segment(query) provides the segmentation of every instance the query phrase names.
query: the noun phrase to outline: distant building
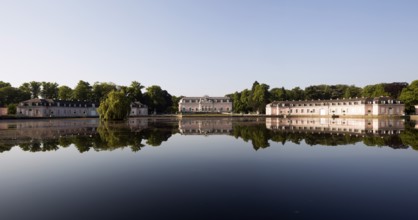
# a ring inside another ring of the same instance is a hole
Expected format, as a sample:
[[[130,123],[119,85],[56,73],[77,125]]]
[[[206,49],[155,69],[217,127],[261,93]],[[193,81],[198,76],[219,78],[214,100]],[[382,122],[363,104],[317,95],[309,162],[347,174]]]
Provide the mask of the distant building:
[[[418,115],[418,105],[415,105],[415,114]]]
[[[184,113],[196,113],[200,112],[209,113],[225,113],[232,112],[232,100],[228,97],[213,97],[206,96],[202,97],[186,97],[182,98],[179,102],[179,112]]]
[[[97,117],[98,115],[97,110],[98,104],[96,103],[80,101],[68,101],[62,100],[42,99],[36,98],[21,102],[17,107],[16,113],[21,116],[36,117]]]
[[[129,116],[135,117],[136,116],[144,116],[148,115],[148,106],[145,105],[139,102],[134,102],[130,104],[131,110]]]
[[[266,114],[269,115],[302,116],[399,116],[404,114],[405,107],[404,104],[397,100],[387,97],[379,97],[377,98],[358,98],[340,99],[328,100],[284,101],[276,101],[271,103],[266,106]]]

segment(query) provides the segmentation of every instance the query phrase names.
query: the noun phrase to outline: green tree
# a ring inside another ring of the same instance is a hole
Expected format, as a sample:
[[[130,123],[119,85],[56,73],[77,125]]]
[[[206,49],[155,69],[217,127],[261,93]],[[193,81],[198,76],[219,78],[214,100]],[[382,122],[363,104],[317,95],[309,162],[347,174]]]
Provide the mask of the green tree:
[[[353,85],[350,86],[345,89],[344,96],[344,98],[348,98],[361,97],[362,95],[362,89],[359,87],[357,87]]]
[[[243,103],[242,103],[240,98],[241,96],[241,94],[237,92],[235,92],[232,96],[233,105],[233,109],[235,113],[240,113],[244,112],[244,107]]]
[[[11,84],[7,82],[0,81],[0,88],[9,87],[11,87]]]
[[[146,88],[138,82],[137,81],[133,81],[129,87],[127,89],[128,94],[132,101],[138,101],[142,102],[143,98],[142,89]]]
[[[418,80],[414,80],[410,85],[403,89],[399,97],[399,99],[405,103],[405,109],[406,113],[413,113],[415,109],[414,106],[417,105],[418,105]]]
[[[12,87],[3,87],[5,88],[0,88],[0,106],[6,106],[9,104],[16,104],[20,102],[25,100],[30,99],[30,94],[24,92],[19,89]]]
[[[368,85],[363,88],[362,96],[367,97],[372,97],[372,98],[376,97],[385,96],[389,96],[389,93],[386,92],[384,86],[384,84],[378,84],[374,85]]]
[[[265,113],[265,108],[269,100],[269,90],[268,92],[269,86],[265,84],[258,84],[255,89],[252,97],[253,105],[253,109],[260,113]]]
[[[73,98],[72,92],[73,94],[73,90],[69,87],[64,85],[58,88],[58,98],[62,100],[71,100],[72,96]]]
[[[171,106],[167,103],[167,98],[168,93],[164,90],[162,90],[160,86],[154,85],[149,87],[148,87],[144,98],[145,102],[148,106],[148,107],[154,111],[154,113],[160,112],[164,112],[164,110],[167,106]],[[171,97],[170,95],[170,99],[171,101]]]
[[[107,96],[107,98],[102,101],[98,109],[99,117],[103,120],[123,120],[127,118],[129,114],[130,110],[130,101],[129,99],[123,91],[111,91]]]
[[[73,99],[76,100],[87,101],[91,101],[92,92],[92,88],[90,84],[87,82],[80,80],[75,88],[74,87],[73,94]]]
[[[108,96],[106,95],[113,91],[117,89],[115,84],[113,83],[107,83],[105,82],[101,83],[97,82],[93,85],[92,90],[92,101],[95,102],[99,102]]]
[[[58,97],[58,85],[57,83],[47,82],[42,82],[41,85],[42,85],[42,89],[40,93],[43,98],[48,99],[57,99]]]
[[[29,82],[29,88],[31,93],[31,97],[34,98],[38,98],[40,94],[41,90],[41,84],[42,86],[41,82],[40,82],[33,81]]]
[[[296,87],[291,90],[285,90],[283,91],[289,95],[285,96],[286,97],[285,101],[286,99],[295,100],[304,100],[305,98],[305,94],[304,90],[300,89],[300,87]],[[283,87],[282,89],[284,89]]]
[[[247,89],[245,89],[241,92],[240,101],[242,103],[242,107],[244,112],[247,113],[250,111],[250,104],[251,92]]]
[[[16,114],[16,108],[17,110],[16,106],[17,108],[16,104],[10,104],[7,106],[8,112],[9,115],[13,115]]]

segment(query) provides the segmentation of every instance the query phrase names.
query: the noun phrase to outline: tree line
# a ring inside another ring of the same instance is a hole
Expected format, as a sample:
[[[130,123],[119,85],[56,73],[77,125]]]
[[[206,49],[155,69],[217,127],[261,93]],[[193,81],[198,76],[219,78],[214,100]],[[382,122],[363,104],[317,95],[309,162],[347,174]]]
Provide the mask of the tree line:
[[[159,85],[154,85],[147,87],[136,81],[131,82],[130,86],[122,86],[109,82],[96,82],[92,85],[88,82],[80,80],[74,88],[64,85],[59,85],[54,82],[39,82],[33,81],[24,83],[18,87],[12,87],[10,83],[0,81],[0,107],[8,106],[10,114],[15,114],[16,104],[22,101],[34,98],[86,101],[90,102],[101,103],[102,109],[98,109],[103,115],[106,113],[106,119],[120,118],[120,115],[126,115],[129,108],[126,108],[131,102],[138,101],[148,106],[151,114],[174,113],[178,112],[178,102],[183,96],[175,96],[164,90]],[[414,112],[414,105],[418,105],[418,79],[409,84],[405,82],[383,83],[368,85],[364,87],[359,87],[352,85],[345,85],[341,84],[335,85],[315,85],[309,86],[304,89],[297,87],[290,89],[286,89],[283,87],[270,88],[270,86],[264,83],[254,82],[251,88],[247,89],[227,95],[233,100],[233,111],[236,113],[265,113],[265,108],[267,104],[273,101],[296,100],[340,99],[344,98],[389,96],[404,102],[406,106],[406,112],[410,113]],[[113,106],[113,111],[108,111],[111,106]]]
[[[74,88],[64,85],[60,85],[54,82],[39,82],[33,81],[24,83],[18,87],[13,87],[10,83],[6,82],[0,81],[0,107],[8,107],[11,114],[15,113],[16,104],[22,101],[35,98],[54,99],[73,101],[84,101],[98,103],[102,103],[109,97],[118,98],[122,98],[128,105],[132,102],[138,101],[148,106],[151,112],[160,113],[175,113],[177,110],[177,104],[180,98],[172,95],[158,85],[154,85],[147,87],[136,81],[131,82],[130,86],[120,86],[110,82],[96,82],[92,85],[88,82],[80,80]]]
[[[389,96],[393,98],[401,100],[405,103],[406,112],[410,113],[414,112],[414,105],[418,105],[418,79],[409,84],[405,82],[383,83],[368,85],[364,87],[359,87],[352,85],[346,85],[342,84],[334,85],[315,85],[309,86],[304,89],[297,87],[290,89],[286,89],[283,87],[276,87],[270,89],[269,85],[255,81],[250,89],[246,89],[227,95],[233,100],[233,111],[236,113],[265,113],[265,108],[268,103],[275,101],[298,100],[320,100],[337,99],[361,97],[372,97]]]

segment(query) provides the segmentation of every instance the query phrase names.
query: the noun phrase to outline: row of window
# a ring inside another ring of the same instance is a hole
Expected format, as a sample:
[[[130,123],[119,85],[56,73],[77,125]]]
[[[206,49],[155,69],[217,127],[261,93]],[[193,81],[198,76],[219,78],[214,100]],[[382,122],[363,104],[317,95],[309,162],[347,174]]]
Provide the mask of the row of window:
[[[229,99],[223,100],[224,99],[218,100],[214,99],[216,100],[183,100],[184,103],[197,103],[201,102],[216,103],[222,103],[224,102],[229,103],[230,101]]]
[[[356,101],[354,102],[341,102],[323,103],[305,103],[301,104],[283,103],[279,105],[282,106],[292,106],[290,107],[297,106],[326,106],[330,105],[334,106],[343,105],[353,105],[366,104],[363,102]],[[389,100],[387,101],[368,101],[367,104],[399,104],[402,102],[393,100]]]
[[[197,111],[195,112],[200,111],[217,111],[217,109],[218,108],[213,108],[207,107],[209,108],[200,108],[202,109],[197,108],[193,109],[195,108],[188,108],[188,111]],[[223,111],[224,110],[222,107],[218,109],[219,111]],[[186,111],[186,109],[187,108],[183,107],[183,111]],[[226,111],[229,111],[229,108],[226,108]]]

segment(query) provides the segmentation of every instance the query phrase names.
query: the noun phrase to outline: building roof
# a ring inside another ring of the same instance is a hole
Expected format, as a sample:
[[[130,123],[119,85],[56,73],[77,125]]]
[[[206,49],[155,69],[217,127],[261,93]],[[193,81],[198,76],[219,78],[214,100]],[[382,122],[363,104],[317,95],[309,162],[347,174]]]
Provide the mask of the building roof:
[[[35,99],[31,99],[24,101],[20,102],[19,106],[23,106],[31,104],[36,104],[39,106],[56,106],[59,104],[60,106],[69,105],[74,106],[74,107],[78,105],[79,106],[84,107],[87,105],[88,107],[92,107],[93,105],[98,107],[99,105],[99,103],[90,102],[86,101],[79,101],[59,100],[47,99],[33,98]]]
[[[222,97],[213,97],[207,96],[203,96],[201,97],[184,97],[181,99],[231,99],[231,98],[226,96]]]
[[[145,108],[149,107],[147,105],[140,103],[142,102],[137,101],[136,102],[132,102],[131,105],[131,107]]]

